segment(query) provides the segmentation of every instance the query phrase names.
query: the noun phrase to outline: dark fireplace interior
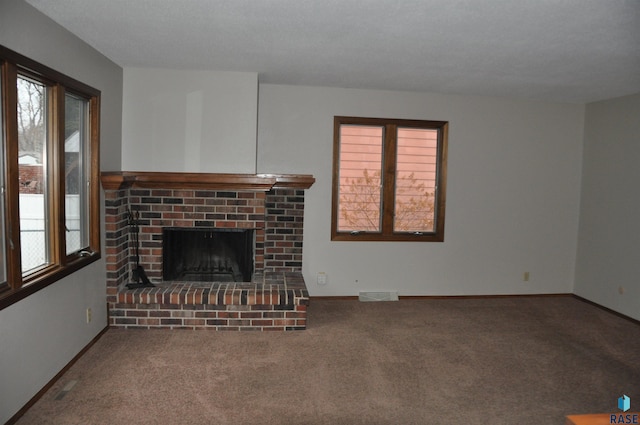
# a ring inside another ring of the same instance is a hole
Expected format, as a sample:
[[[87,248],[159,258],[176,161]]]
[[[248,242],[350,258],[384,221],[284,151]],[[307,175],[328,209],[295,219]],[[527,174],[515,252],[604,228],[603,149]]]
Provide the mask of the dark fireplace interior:
[[[234,282],[251,282],[254,265],[254,231],[250,229],[187,228],[175,227],[168,227],[163,229],[163,281]]]

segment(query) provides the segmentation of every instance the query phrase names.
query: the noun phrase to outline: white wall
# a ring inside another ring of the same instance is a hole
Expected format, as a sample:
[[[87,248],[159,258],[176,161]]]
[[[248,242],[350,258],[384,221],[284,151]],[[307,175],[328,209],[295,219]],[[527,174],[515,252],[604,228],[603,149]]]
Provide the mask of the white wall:
[[[258,85],[256,73],[174,70],[147,68],[124,68],[124,78],[122,164],[125,171],[239,173],[256,173],[256,134]]]
[[[0,311],[0,423],[4,423],[20,409],[84,347],[107,325],[105,278],[106,274],[104,261],[100,260],[30,296]],[[122,104],[122,70],[83,42],[21,0],[1,0],[0,5],[0,44],[65,74],[101,90],[101,165],[103,169],[120,170],[120,151]],[[93,321],[86,324],[86,310],[89,306],[93,311]]]
[[[636,95],[589,104],[586,108],[586,117],[580,226],[575,287],[575,294],[636,319],[640,319],[640,191],[638,187],[640,178],[640,93]]]
[[[394,289],[405,295],[444,295],[562,293],[573,292],[580,186],[584,107],[579,105],[530,102],[490,98],[397,92],[268,85],[261,85],[259,100],[258,150],[258,173],[312,173],[317,181],[306,193],[303,273],[311,295],[355,295],[360,290]],[[445,242],[441,243],[391,242],[330,242],[333,119],[335,115],[414,119],[446,120],[450,122]],[[315,282],[316,272],[328,273],[328,285],[319,287]],[[523,282],[524,271],[530,271],[530,282]]]

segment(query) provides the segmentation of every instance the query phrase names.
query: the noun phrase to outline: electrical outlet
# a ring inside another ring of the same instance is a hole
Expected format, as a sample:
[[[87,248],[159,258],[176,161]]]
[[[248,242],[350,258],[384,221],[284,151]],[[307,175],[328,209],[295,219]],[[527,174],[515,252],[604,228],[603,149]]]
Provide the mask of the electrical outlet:
[[[625,288],[623,286],[619,286],[618,291],[620,295],[623,295],[625,291]]]
[[[530,279],[530,272],[526,271],[528,272],[524,272],[523,276],[523,280],[524,282],[528,282]]]
[[[326,285],[327,283],[327,274],[324,272],[318,272],[317,275],[317,284],[320,285]]]
[[[86,311],[86,321],[87,323],[91,323],[92,319],[92,312],[91,308],[87,308]]]

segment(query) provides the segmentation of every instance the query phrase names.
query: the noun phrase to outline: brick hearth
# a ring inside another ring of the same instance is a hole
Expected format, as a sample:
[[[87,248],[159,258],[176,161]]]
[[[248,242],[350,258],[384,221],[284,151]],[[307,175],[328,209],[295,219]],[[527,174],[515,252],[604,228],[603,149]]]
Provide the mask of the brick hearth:
[[[123,173],[103,173],[102,180],[105,189],[106,227],[107,296],[110,326],[125,328],[176,328],[234,330],[300,330],[306,328],[306,314],[309,298],[301,271],[302,263],[304,192],[314,181],[311,176],[271,175],[266,176],[169,173]],[[164,227],[242,228],[255,230],[254,274],[251,282],[230,283],[212,282],[162,282],[162,231]],[[133,247],[129,237],[128,211],[139,212],[140,264],[156,287],[131,290],[127,288],[134,264]]]
[[[232,330],[304,330],[306,326],[306,314],[309,301],[308,293],[301,274],[296,272],[278,273],[255,274],[253,283],[224,283],[178,282],[160,284],[155,287],[118,291],[117,301],[110,313],[114,320],[114,326],[120,327],[151,328],[157,327],[203,329]]]

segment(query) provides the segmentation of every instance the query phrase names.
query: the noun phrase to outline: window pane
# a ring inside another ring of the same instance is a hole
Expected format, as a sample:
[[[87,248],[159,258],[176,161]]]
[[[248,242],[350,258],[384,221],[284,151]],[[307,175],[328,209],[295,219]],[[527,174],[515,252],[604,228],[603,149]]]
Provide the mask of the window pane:
[[[433,232],[434,228],[436,184],[437,146],[438,130],[433,130],[406,128],[398,128],[395,201],[394,232]]]
[[[65,143],[64,147],[65,157],[65,198],[66,252],[68,254],[78,251],[89,246],[88,223],[87,164],[88,118],[88,101],[68,94],[65,97]]]
[[[17,82],[18,90],[18,108],[19,187],[20,227],[22,271],[24,273],[49,262],[48,233],[46,182],[46,147],[47,133],[46,88],[43,84],[19,77]]]
[[[2,139],[2,146],[0,149],[0,287],[7,282],[6,271],[6,264],[7,258],[5,250],[6,245],[5,240],[5,186],[4,177],[5,175],[4,132],[0,133],[0,139]],[[4,128],[3,122],[4,114],[2,108],[4,103],[0,101],[0,128]],[[3,99],[2,92],[2,87],[0,83],[0,99]],[[0,72],[0,78],[2,75]]]
[[[381,182],[383,131],[382,127],[350,125],[341,125],[340,130],[339,204],[339,212],[338,231],[358,231],[377,232],[381,231],[381,209],[382,191]]]

